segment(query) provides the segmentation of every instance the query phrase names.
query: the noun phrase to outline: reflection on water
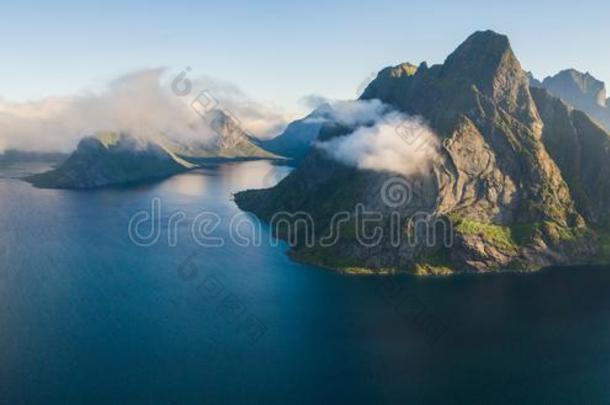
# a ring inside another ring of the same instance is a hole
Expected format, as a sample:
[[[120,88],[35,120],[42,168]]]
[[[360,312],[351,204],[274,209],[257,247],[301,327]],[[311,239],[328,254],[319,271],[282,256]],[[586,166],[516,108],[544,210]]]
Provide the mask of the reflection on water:
[[[45,172],[52,169],[55,165],[55,163],[39,162],[4,162],[0,161],[0,178],[22,178],[31,175]]]
[[[209,176],[203,175],[204,171],[200,169],[177,176],[175,176],[168,181],[163,182],[157,189],[162,192],[171,190],[172,192],[189,196],[201,196],[206,194],[207,189],[210,185]]]
[[[251,162],[237,164],[244,169],[235,170],[235,165],[225,165],[220,168],[219,172],[223,179],[223,181],[229,189],[233,192],[249,189],[267,188],[276,184],[290,172],[291,168],[284,166],[277,166],[271,165],[267,162],[263,161]]]
[[[266,161],[253,161],[241,163],[229,164],[212,167],[196,169],[181,175],[172,177],[158,185],[155,185],[155,189],[164,192],[178,193],[186,196],[230,198],[230,194],[247,189],[267,188],[276,184],[290,172],[292,168],[285,166],[274,165]],[[209,195],[210,191],[214,195]]]
[[[229,243],[221,248],[203,249],[185,238],[174,248],[165,240],[147,249],[130,243],[126,228],[133,213],[150,207],[152,197],[162,198],[164,216],[181,209],[192,216],[203,209],[212,210],[226,220],[239,211],[229,195],[244,188],[269,187],[269,179],[280,178],[291,170],[264,162],[249,162],[193,171],[140,187],[89,191],[39,190],[22,181],[0,178],[0,403],[63,404],[104,403],[179,404],[321,404],[605,404],[610,396],[607,380],[610,369],[610,268],[557,269],[530,275],[509,274],[441,279],[395,278],[389,290],[385,278],[352,278],[289,261],[285,245],[271,247],[266,226],[260,247],[242,247]],[[433,341],[422,324],[423,316],[432,315],[447,328],[441,337]],[[265,333],[254,342],[251,335],[263,324]],[[189,257],[187,274],[182,266]]]

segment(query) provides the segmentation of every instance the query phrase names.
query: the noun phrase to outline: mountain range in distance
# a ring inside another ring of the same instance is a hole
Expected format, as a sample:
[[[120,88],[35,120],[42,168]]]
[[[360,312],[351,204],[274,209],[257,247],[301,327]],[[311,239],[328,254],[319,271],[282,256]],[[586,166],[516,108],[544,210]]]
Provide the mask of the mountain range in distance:
[[[574,108],[585,112],[599,124],[604,127],[606,131],[610,131],[610,99],[607,98],[605,83],[597,79],[589,73],[583,73],[573,69],[566,69],[553,76],[549,76],[542,81],[537,80],[531,73],[528,73],[531,86],[545,89],[556,97],[560,98]]]
[[[37,187],[48,188],[88,189],[116,185],[133,184],[139,182],[160,179],[205,165],[234,161],[265,159],[294,164],[307,154],[313,143],[323,129],[327,131],[341,125],[333,120],[333,106],[324,104],[302,119],[290,123],[283,133],[270,140],[261,140],[246,132],[233,121],[230,116],[219,110],[210,111],[205,118],[217,135],[214,140],[175,140],[170,137],[161,135],[141,137],[132,134],[120,132],[104,132],[83,138],[72,154],[64,162],[54,169],[47,172],[33,175],[25,179]],[[26,153],[20,153],[24,156],[34,155]]]
[[[0,157],[0,161],[6,162],[18,160],[47,160],[58,165],[65,161],[64,165],[46,173],[31,176],[27,179],[38,187],[57,188],[91,188],[163,178],[204,164],[217,163],[234,160],[287,158],[293,166],[304,158],[321,133],[329,133],[338,125],[333,116],[333,105],[323,104],[308,115],[289,124],[281,134],[269,140],[260,140],[233,126],[227,116],[219,111],[211,112],[210,120],[221,135],[215,143],[193,141],[185,142],[173,141],[166,137],[157,136],[154,141],[145,141],[127,133],[102,133],[85,138],[68,160],[66,154],[8,151]],[[543,88],[578,109],[587,113],[606,129],[610,129],[610,108],[606,106],[606,92],[604,83],[589,75],[570,69],[548,78],[541,82],[528,73],[531,86]],[[413,74],[418,67],[407,63],[398,68],[406,74]],[[142,147],[142,142],[151,144],[147,147]],[[392,68],[387,68],[383,71],[388,72]]]
[[[318,138],[321,132],[328,131],[330,127],[337,125],[333,116],[333,108],[330,104],[326,103],[318,107],[308,115],[303,118],[290,123],[284,131],[276,137],[268,140],[258,142],[261,147],[275,154],[299,161],[308,153],[312,145]]]
[[[160,179],[204,165],[229,161],[259,159],[279,159],[279,157],[257,146],[255,139],[233,123],[227,115],[220,110],[210,111],[207,118],[218,135],[212,142],[196,141],[176,141],[162,135],[143,138],[128,133],[112,132],[101,133],[87,137],[80,141],[76,149],[64,162],[54,169],[47,172],[30,176],[25,179],[37,187],[51,188],[88,189],[107,186],[131,184],[140,182]]]

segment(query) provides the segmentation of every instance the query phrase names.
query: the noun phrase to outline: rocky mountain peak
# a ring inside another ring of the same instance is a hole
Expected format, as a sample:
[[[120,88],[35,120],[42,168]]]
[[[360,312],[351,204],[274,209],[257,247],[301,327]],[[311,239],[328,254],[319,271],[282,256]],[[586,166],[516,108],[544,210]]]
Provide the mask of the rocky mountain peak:
[[[392,68],[391,67],[389,72],[392,77],[400,77],[403,75],[409,76],[413,76],[417,71],[418,67],[412,64],[407,62],[396,66]]]
[[[480,31],[474,33],[461,44],[445,61],[440,76],[457,80],[476,86],[477,90],[497,103],[508,112],[519,115],[526,121],[536,121],[538,116],[530,109],[533,104],[528,91],[529,81],[511,47],[508,37],[492,31]]]
[[[572,104],[578,104],[577,107],[589,105],[594,105],[606,107],[606,92],[605,83],[597,79],[589,73],[583,73],[573,69],[567,69],[560,72],[556,75],[545,78],[543,82],[544,87],[560,98],[567,100]]]
[[[508,38],[492,31],[479,31],[467,38],[446,60],[443,65],[428,66],[423,64],[410,75],[400,74],[405,64],[383,69],[363,94],[362,99],[378,98],[404,112],[423,116],[441,132],[451,131],[455,125],[460,116],[467,115],[476,122],[482,118],[479,113],[482,106],[494,105],[525,124],[534,136],[538,136],[541,130],[541,123],[529,91],[529,80],[512,50]],[[490,117],[489,112],[483,112],[485,119]]]
[[[146,150],[151,152],[156,151],[164,154],[161,147],[156,141],[157,136],[150,136],[147,138],[124,132],[108,131],[96,133],[92,135],[84,137],[77,145],[76,151],[82,153],[96,153],[110,151],[115,151],[138,152]]]
[[[406,220],[422,207],[436,218],[445,218],[456,226],[456,243],[448,253],[453,267],[463,270],[487,271],[514,266],[526,268],[568,262],[582,254],[579,236],[584,223],[557,162],[550,156],[544,142],[553,138],[548,129],[566,127],[562,114],[551,114],[545,109],[545,123],[540,117],[538,108],[530,90],[528,77],[513,52],[507,37],[491,31],[475,32],[451,54],[442,65],[414,67],[407,63],[383,69],[363,93],[361,100],[377,99],[408,115],[422,117],[439,139],[438,155],[426,162],[431,167],[419,174],[399,175],[417,189],[409,203],[396,211]],[[379,203],[379,192],[389,177],[398,175],[387,170],[360,170],[335,160],[323,151],[312,149],[296,170],[272,189],[242,192],[235,196],[237,205],[268,220],[278,211],[311,213],[317,226],[326,227],[334,209],[349,209],[360,203],[381,210],[385,217],[390,217],[392,208]],[[388,247],[376,252],[363,248],[353,239],[347,237],[331,251],[298,246],[293,253],[303,260],[314,257],[316,262],[332,267],[350,265],[371,268],[407,268],[433,259],[438,252],[428,248],[402,245],[397,249]],[[495,238],[496,231],[506,235],[520,235],[508,241]],[[582,132],[592,132],[585,121]],[[597,206],[578,202],[581,207]],[[553,149],[556,158],[562,154]],[[572,186],[579,183],[569,179]],[[524,229],[527,237],[521,238]]]
[[[478,81],[489,79],[494,77],[499,70],[506,64],[518,63],[512,51],[508,38],[504,35],[499,34],[492,31],[477,31],[469,37],[452,53],[447,57],[443,66],[442,75],[458,75]]]

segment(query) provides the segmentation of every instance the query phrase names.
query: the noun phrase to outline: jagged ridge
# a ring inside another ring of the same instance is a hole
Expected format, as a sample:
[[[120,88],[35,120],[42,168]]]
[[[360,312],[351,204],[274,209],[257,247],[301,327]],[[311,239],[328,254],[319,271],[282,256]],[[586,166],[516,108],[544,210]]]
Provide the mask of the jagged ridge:
[[[374,269],[408,269],[425,272],[434,271],[440,261],[444,271],[494,271],[506,269],[532,269],[548,265],[584,262],[595,254],[595,239],[578,210],[585,203],[573,197],[573,187],[568,186],[559,167],[546,148],[558,118],[545,114],[546,122],[541,118],[529,88],[529,81],[505,36],[486,31],[473,34],[449,56],[443,65],[428,66],[422,63],[416,70],[410,63],[384,69],[363,93],[362,99],[377,98],[403,112],[424,117],[442,140],[441,159],[431,165],[428,171],[408,179],[415,191],[410,206],[390,209],[379,202],[381,184],[395,174],[355,170],[333,161],[320,150],[312,150],[297,170],[272,190],[247,191],[236,196],[236,202],[244,209],[253,212],[267,220],[277,211],[306,211],[314,217],[317,231],[325,229],[332,214],[342,209],[352,209],[358,202],[387,216],[397,210],[405,223],[414,212],[423,209],[454,225],[455,243],[451,248],[412,246],[391,247],[387,239],[373,248],[364,248],[348,233],[331,248],[296,246],[292,255],[303,260],[335,268],[362,267]],[[571,117],[586,133],[592,129],[576,114]],[[329,136],[342,136],[341,131]]]

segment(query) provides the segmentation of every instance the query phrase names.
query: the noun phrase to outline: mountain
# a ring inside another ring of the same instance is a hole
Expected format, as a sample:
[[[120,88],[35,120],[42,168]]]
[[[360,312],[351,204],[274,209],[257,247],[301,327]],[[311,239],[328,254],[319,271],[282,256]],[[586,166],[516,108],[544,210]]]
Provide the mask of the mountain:
[[[279,157],[258,145],[258,140],[243,130],[233,118],[219,110],[213,110],[207,114],[206,119],[211,129],[215,132],[216,136],[212,141],[208,140],[198,142],[193,140],[179,142],[167,140],[165,142],[169,149],[178,156],[194,164],[199,164],[208,163],[214,161],[232,160],[255,159],[274,159]]]
[[[442,274],[467,271],[534,270],[545,266],[591,262],[599,253],[601,240],[596,230],[607,216],[608,197],[605,192],[593,188],[603,184],[606,165],[602,150],[592,161],[584,161],[589,148],[606,145],[609,135],[583,114],[573,110],[545,93],[530,89],[528,77],[513,52],[507,37],[491,31],[475,32],[449,56],[441,66],[403,64],[383,69],[361,96],[362,100],[378,99],[410,117],[423,117],[439,143],[437,154],[421,164],[418,171],[408,173],[358,169],[335,160],[325,149],[313,148],[294,171],[275,187],[267,190],[250,190],[236,194],[235,201],[243,209],[271,222],[278,235],[291,242],[293,259],[336,269],[381,272],[410,271],[419,274]],[[278,215],[298,217],[304,213],[312,218],[313,242],[296,226],[275,229],[273,221]],[[363,208],[377,214],[374,228],[384,231],[378,244],[362,244],[362,232]],[[324,236],[337,227],[334,214],[350,212],[349,221],[340,224],[338,237],[332,244],[325,243]],[[350,132],[323,133],[319,139],[339,139]],[[395,185],[403,185],[402,192],[410,195],[399,204],[393,203],[401,189]],[[564,138],[571,140],[581,148],[575,149],[563,143]],[[585,176],[600,169],[600,175],[590,179]],[[398,229],[398,241],[391,237],[391,229]],[[567,124],[575,124],[572,132],[564,130]],[[439,237],[450,233],[449,242]],[[426,221],[417,220],[423,213]]]
[[[104,133],[96,136],[87,137],[81,140],[75,152],[59,167],[48,172],[32,176],[26,179],[36,186],[46,188],[68,188],[85,189],[117,184],[124,184],[165,177],[192,168],[191,164],[181,159],[159,143],[146,140],[142,140],[128,134],[114,133]]]
[[[544,124],[542,140],[549,153],[557,164],[570,189],[578,211],[584,216],[588,223],[593,224],[606,228],[610,227],[610,208],[607,204],[610,200],[610,134],[583,112],[575,109],[559,98],[542,88],[532,88],[531,91]]]
[[[557,96],[568,101],[576,107],[580,108],[586,106],[591,106],[606,107],[606,92],[605,83],[597,79],[588,73],[583,73],[573,69],[567,69],[554,76],[545,78],[541,86]]]
[[[588,73],[583,73],[573,69],[568,69],[560,72],[554,76],[547,77],[541,83],[532,77],[532,87],[541,87],[547,90],[555,96],[560,98],[570,105],[577,109],[587,113],[608,131],[610,131],[610,107],[607,103],[607,96],[605,83],[597,79]]]
[[[256,145],[254,139],[242,130],[231,118],[221,111],[211,111],[207,118],[211,128],[215,131],[217,137],[210,141],[186,141],[178,142],[161,135],[144,139],[128,134],[111,132],[85,138],[79,144],[76,150],[62,165],[51,171],[29,177],[27,180],[38,187],[49,188],[72,188],[79,189],[131,183],[167,177],[180,172],[194,168],[201,164],[212,163],[230,160],[277,158]]]
[[[305,156],[311,147],[312,142],[316,140],[321,130],[331,119],[331,108],[329,104],[324,104],[316,109],[304,118],[295,121],[289,124],[283,133],[272,139],[259,142],[259,145],[266,150],[278,155],[298,160]]]

